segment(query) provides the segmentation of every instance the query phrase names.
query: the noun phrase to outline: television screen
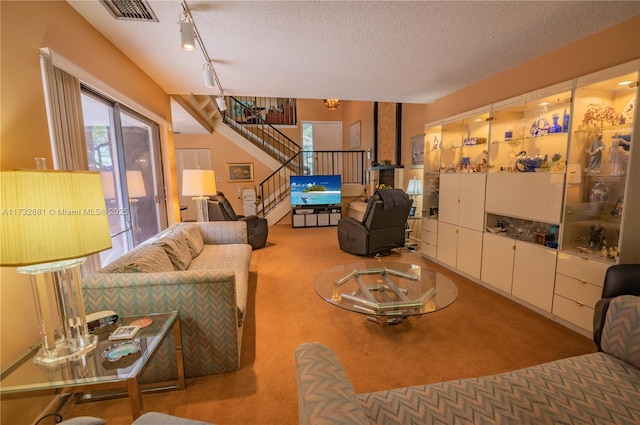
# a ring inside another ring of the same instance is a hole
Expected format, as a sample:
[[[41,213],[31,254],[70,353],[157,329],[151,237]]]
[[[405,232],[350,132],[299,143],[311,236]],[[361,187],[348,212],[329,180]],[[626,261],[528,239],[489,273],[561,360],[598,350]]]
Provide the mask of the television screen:
[[[290,201],[292,206],[306,206],[329,205],[340,204],[341,200],[341,175],[312,175],[310,176],[290,176]]]

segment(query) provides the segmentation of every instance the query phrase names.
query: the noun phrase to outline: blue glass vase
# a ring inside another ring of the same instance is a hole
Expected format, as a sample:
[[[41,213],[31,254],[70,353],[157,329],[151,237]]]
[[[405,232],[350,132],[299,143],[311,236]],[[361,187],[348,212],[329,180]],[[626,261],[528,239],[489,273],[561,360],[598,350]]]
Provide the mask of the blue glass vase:
[[[549,129],[549,133],[560,133],[563,131],[563,127],[559,125],[558,120],[559,120],[559,116],[556,115],[552,117],[553,121],[553,123],[550,127]]]
[[[563,116],[563,120],[562,131],[564,132],[568,132],[569,124],[569,115],[570,114],[566,113],[566,108]]]

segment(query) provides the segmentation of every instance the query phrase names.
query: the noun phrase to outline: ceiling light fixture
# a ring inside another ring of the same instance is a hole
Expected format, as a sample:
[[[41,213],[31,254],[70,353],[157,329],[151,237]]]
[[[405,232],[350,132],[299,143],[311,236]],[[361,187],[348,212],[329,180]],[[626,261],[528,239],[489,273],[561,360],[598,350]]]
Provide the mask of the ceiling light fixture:
[[[181,14],[180,30],[181,36],[181,48],[186,51],[195,51],[194,28],[192,23],[188,20],[188,16],[184,14]]]
[[[222,112],[226,111],[227,107],[226,105],[226,101],[223,95],[219,95],[221,96],[216,97],[216,102],[219,110]]]
[[[331,98],[329,99],[324,99],[324,105],[330,110],[334,110],[339,106],[341,102],[339,99]]]
[[[213,87],[217,86],[219,90],[219,94],[218,97],[222,97],[224,101],[224,92],[214,68],[213,63],[205,47],[195,22],[186,1],[182,0],[181,5],[183,9],[183,14],[184,20],[190,23],[192,28],[192,34],[194,35],[195,41],[200,48],[205,60],[205,64],[203,67],[203,74],[205,86],[209,87]],[[220,102],[216,99],[220,112],[224,112],[226,109],[226,103],[224,109],[220,108]]]
[[[215,87],[215,82],[213,73],[213,69],[210,63],[207,63],[203,65],[203,73],[204,83],[206,87],[210,87],[211,88]]]

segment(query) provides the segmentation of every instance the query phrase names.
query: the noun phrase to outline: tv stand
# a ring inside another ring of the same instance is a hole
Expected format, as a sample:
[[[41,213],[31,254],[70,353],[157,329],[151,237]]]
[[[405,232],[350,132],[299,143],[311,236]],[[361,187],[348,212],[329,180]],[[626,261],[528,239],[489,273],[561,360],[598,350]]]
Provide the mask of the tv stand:
[[[292,207],[292,228],[316,227],[337,226],[338,221],[341,217],[341,205],[324,205],[322,206],[300,206]]]

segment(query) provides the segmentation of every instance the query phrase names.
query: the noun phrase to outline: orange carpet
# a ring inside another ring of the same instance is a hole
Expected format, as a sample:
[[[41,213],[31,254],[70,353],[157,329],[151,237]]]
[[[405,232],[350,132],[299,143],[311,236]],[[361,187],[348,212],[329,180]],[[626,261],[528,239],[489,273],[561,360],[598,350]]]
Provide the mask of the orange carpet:
[[[459,298],[450,308],[428,315],[411,318],[399,325],[383,327],[366,321],[364,316],[332,306],[317,296],[313,289],[313,278],[322,270],[360,258],[339,250],[336,227],[291,229],[289,216],[271,228],[267,247],[254,251],[252,255],[248,310],[244,332],[241,370],[235,373],[189,379],[186,390],[143,395],[144,409],[220,424],[297,424],[297,396],[295,380],[294,350],[302,342],[321,341],[334,349],[358,393],[496,373],[595,351],[592,341],[424,258],[417,253],[397,250],[382,260],[416,264],[434,268],[450,277],[459,287]],[[121,399],[71,405],[64,414],[65,418],[87,415],[102,417],[110,425],[131,424],[128,399]]]

